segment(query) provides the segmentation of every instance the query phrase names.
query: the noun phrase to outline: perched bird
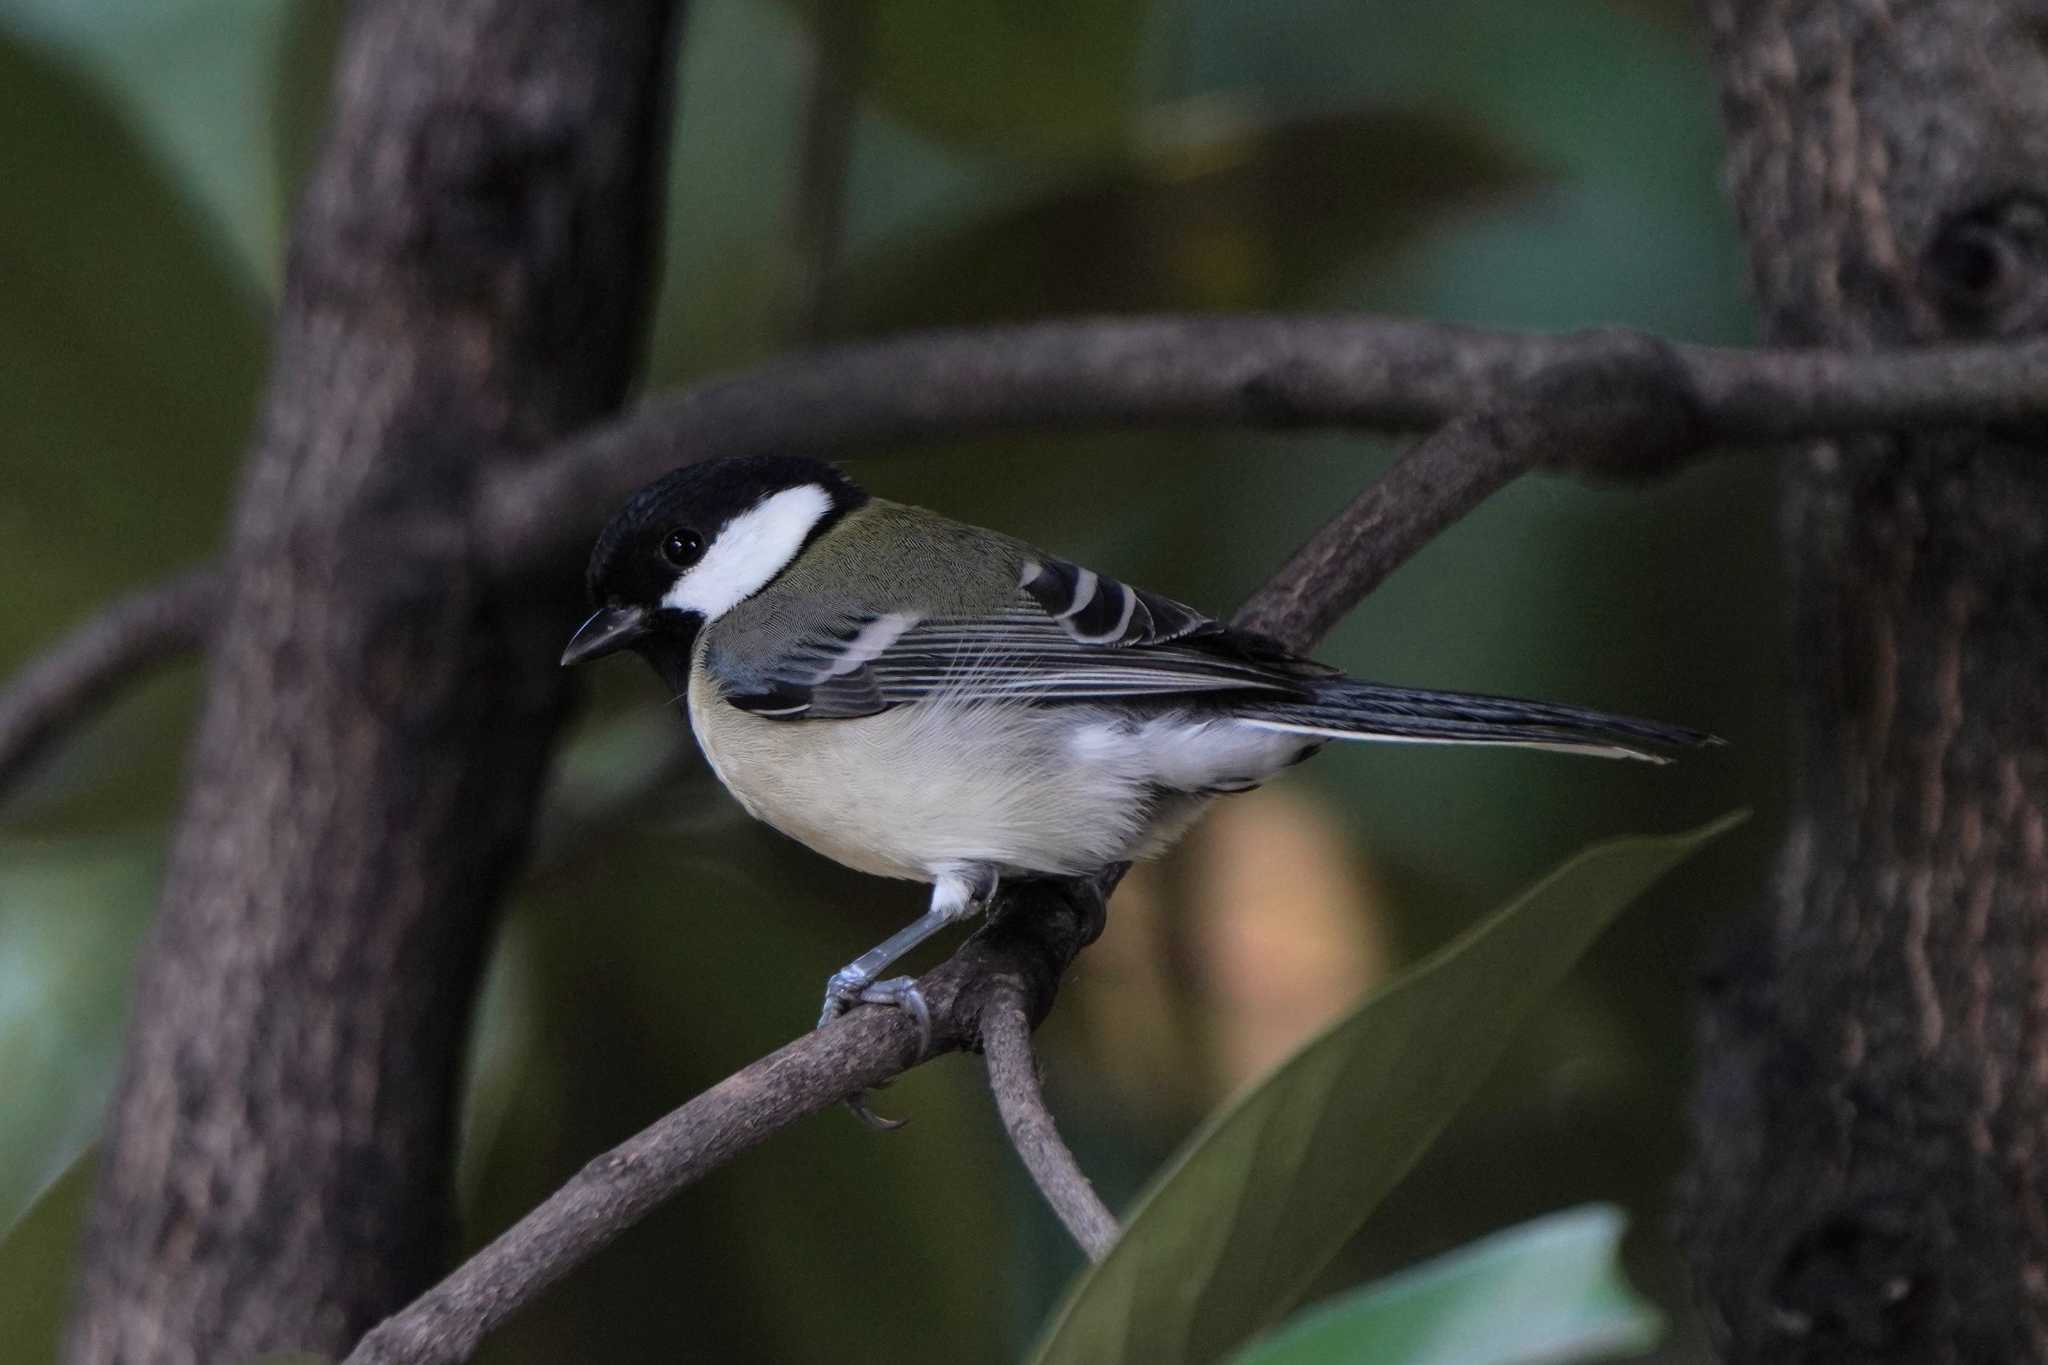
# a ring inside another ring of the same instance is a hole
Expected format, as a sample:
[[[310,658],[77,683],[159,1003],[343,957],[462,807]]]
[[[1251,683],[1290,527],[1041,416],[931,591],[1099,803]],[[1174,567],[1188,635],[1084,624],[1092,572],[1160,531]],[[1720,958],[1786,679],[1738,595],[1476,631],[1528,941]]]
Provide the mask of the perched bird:
[[[1333,740],[1512,745],[1661,761],[1655,751],[1709,742],[1692,730],[1555,704],[1361,682],[1177,602],[1055,557],[1012,537],[868,495],[832,465],[797,457],[745,457],[686,465],[635,494],[602,531],[588,565],[588,587],[596,609],[566,646],[564,666],[631,648],[653,666],[680,700],[708,763],[747,812],[822,854],[863,872],[932,884],[927,913],[830,976],[820,1025],[857,1002],[899,1005],[929,1023],[910,977],[880,980],[885,969],[936,931],[986,906],[1002,877],[1082,875],[1163,852],[1217,795],[1246,791]]]

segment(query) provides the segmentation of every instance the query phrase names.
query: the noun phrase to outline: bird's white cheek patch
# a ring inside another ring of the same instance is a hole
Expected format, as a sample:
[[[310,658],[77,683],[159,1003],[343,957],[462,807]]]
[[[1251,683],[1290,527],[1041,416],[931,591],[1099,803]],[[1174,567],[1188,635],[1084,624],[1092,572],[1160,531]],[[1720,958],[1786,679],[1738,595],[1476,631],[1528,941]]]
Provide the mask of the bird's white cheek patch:
[[[700,614],[709,623],[761,590],[792,561],[814,527],[831,509],[830,495],[817,484],[806,484],[776,492],[729,522],[715,537],[699,562],[679,577],[662,599],[664,607]]]

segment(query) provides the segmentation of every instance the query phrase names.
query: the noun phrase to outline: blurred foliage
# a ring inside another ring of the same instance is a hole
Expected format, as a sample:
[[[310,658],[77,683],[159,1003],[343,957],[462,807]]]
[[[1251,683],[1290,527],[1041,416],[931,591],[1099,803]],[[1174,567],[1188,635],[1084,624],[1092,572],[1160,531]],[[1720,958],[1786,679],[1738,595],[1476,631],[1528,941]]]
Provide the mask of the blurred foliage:
[[[1540,1365],[1638,1352],[1653,1344],[1661,1329],[1659,1315],[1627,1283],[1617,1260],[1625,1218],[1612,1207],[1593,1206],[1548,1216],[1485,1238],[1476,1244],[1305,1311],[1235,1358],[1231,1365]]]
[[[1782,708],[1769,471],[1762,461],[1722,461],[1645,492],[1526,480],[1453,529],[1356,612],[1326,644],[1328,660],[1388,680],[1560,697],[1710,726],[1733,745],[1668,771],[1497,751],[1335,750],[1132,881],[1042,1035],[1049,1089],[1088,1170],[1118,1204],[1248,1069],[1565,853],[1617,828],[1681,828],[1738,803],[1764,815],[1658,889],[1527,1022],[1476,1098],[1313,1289],[1325,1295],[1550,1208],[1608,1198],[1632,1211],[1631,1273],[1675,1318],[1660,1359],[1700,1356],[1662,1206],[1682,1149],[1690,979],[1720,917],[1755,897],[1773,822]],[[1619,322],[1709,342],[1747,338],[1739,244],[1718,193],[1715,97],[1678,1],[1157,0],[1156,4],[868,0],[851,155],[832,331],[1131,307],[1369,309],[1544,329]],[[262,376],[262,312],[280,277],[280,226],[315,145],[341,6],[334,0],[0,0],[0,157],[12,191],[0,217],[0,510],[15,586],[0,605],[0,670],[10,670],[92,605],[217,546]],[[546,817],[540,865],[513,907],[479,1007],[460,1180],[468,1241],[487,1238],[595,1152],[806,1023],[824,975],[916,913],[916,892],[834,869],[743,818],[704,778],[661,757],[687,738],[647,678],[626,666],[601,672]],[[970,1059],[918,1073],[881,1098],[915,1123],[883,1140],[836,1116],[805,1125],[690,1192],[554,1292],[488,1349],[491,1361],[820,1360],[881,1348],[901,1362],[1014,1359],[1079,1263],[1004,1148]],[[0,808],[0,1061],[31,1045],[45,1070],[0,1108],[0,1189],[25,1198],[88,1132],[108,1071],[193,700],[190,670],[125,698]],[[858,462],[870,487],[1013,531],[1160,590],[1227,609],[1384,462],[1388,445],[1346,436],[1112,434],[985,442]],[[650,384],[669,385],[786,350],[804,263],[790,244],[816,58],[807,0],[698,0],[689,13]],[[76,1172],[49,1189],[0,1253],[0,1361],[46,1361],[79,1212]]]
[[[1288,1309],[1484,1078],[1532,1006],[1541,1001],[1612,918],[1663,874],[1740,821],[1732,816],[1680,837],[1613,840],[1577,856],[1507,906],[1356,1007],[1203,1126],[1125,1216],[1126,1229],[1107,1257],[1088,1271],[1056,1311],[1033,1365],[1098,1365],[1165,1360],[1200,1365],[1220,1358]]]
[[[82,1234],[93,1169],[91,1152],[79,1155],[57,1180],[42,1191],[0,1243],[0,1359],[45,1365],[56,1359],[72,1272]]]
[[[111,1089],[125,1013],[124,987],[146,925],[158,868],[154,847],[137,840],[101,838],[49,846],[22,841],[0,840],[0,1071],[15,1099],[0,1130],[0,1237],[38,1195],[67,1169],[95,1136]]]
[[[275,280],[280,272],[285,203],[268,145],[271,84],[293,6],[264,0],[9,0],[0,9],[0,21],[13,41],[50,54],[92,87],[164,166],[189,207],[209,223],[209,241],[251,279]],[[36,134],[47,137],[52,127],[39,121]],[[126,214],[103,213],[92,217],[120,219]]]
[[[939,141],[1020,156],[1057,156],[1117,148],[1143,107],[1142,56],[1151,5],[1142,0],[1041,0],[1025,6],[1006,0],[958,0],[944,5],[922,0],[809,0],[800,10],[814,26],[825,5],[846,6],[862,11],[861,62],[864,94],[879,108]]]
[[[1080,313],[1191,309],[1238,309],[1300,304],[1335,271],[1373,250],[1405,241],[1432,218],[1529,181],[1534,175],[1474,126],[1434,114],[1387,108],[1273,120],[1229,95],[1164,107],[1154,123],[1163,133],[1045,190],[1030,201],[936,235],[875,252],[857,272],[848,309],[863,330]]]

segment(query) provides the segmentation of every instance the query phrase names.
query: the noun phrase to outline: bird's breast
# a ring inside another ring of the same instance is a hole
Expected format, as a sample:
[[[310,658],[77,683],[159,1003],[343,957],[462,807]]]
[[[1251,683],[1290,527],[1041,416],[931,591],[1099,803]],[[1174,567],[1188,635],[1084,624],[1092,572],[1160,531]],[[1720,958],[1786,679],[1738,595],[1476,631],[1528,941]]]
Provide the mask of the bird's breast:
[[[754,716],[726,703],[701,669],[688,690],[689,715],[699,743],[716,775],[749,813],[830,858],[871,874],[926,881],[950,865],[987,863],[1015,872],[1078,874],[1139,854],[1147,842],[1157,800],[1138,764],[1107,764],[1075,740],[1071,714],[1032,706],[924,701],[853,719],[776,720]]]

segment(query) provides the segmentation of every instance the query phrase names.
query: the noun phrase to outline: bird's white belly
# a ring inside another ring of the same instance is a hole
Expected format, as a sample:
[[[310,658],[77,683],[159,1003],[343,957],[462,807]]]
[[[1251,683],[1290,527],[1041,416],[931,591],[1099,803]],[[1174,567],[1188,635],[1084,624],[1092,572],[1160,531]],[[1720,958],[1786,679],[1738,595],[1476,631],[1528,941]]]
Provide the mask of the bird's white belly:
[[[1160,719],[1136,724],[1109,712],[932,699],[856,719],[790,721],[756,717],[722,702],[701,672],[690,683],[688,706],[693,729],[713,770],[749,813],[825,855],[863,872],[924,881],[953,865],[994,864],[1009,872],[1077,874],[1157,853],[1190,822],[1203,803],[1198,797],[1162,795],[1161,787],[1190,792],[1220,779],[1266,775],[1302,748],[1299,739],[1217,722]]]

